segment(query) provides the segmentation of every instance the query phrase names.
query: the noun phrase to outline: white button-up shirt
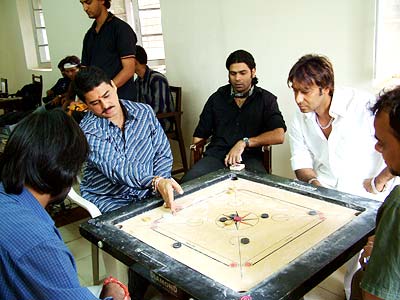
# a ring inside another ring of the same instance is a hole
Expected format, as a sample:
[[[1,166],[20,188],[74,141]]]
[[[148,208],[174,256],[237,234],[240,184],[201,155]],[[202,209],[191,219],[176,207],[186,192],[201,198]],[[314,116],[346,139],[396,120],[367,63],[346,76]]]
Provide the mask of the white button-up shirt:
[[[349,88],[335,89],[329,112],[330,116],[334,118],[331,132],[327,140],[316,121],[316,112],[302,113],[299,109],[296,113],[288,132],[291,151],[291,164],[293,170],[308,168],[314,169],[321,184],[326,187],[366,197],[382,199],[387,193],[376,195],[366,192],[363,186],[363,180],[377,175],[386,166],[381,155],[375,149],[376,140],[374,136],[374,117],[369,109],[375,102],[375,98],[372,94]]]

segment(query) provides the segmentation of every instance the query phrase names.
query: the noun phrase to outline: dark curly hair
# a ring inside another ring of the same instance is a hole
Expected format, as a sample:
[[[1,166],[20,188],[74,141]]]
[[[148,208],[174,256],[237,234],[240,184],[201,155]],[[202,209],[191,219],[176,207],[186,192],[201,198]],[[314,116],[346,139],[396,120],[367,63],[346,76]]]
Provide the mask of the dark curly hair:
[[[72,87],[74,91],[75,91],[77,95],[82,101],[86,102],[85,94],[91,91],[102,83],[106,83],[111,85],[111,80],[105,72],[101,69],[94,66],[89,67],[81,68],[77,75],[72,83]]]
[[[110,8],[111,4],[111,0],[104,0],[104,5],[108,10]]]

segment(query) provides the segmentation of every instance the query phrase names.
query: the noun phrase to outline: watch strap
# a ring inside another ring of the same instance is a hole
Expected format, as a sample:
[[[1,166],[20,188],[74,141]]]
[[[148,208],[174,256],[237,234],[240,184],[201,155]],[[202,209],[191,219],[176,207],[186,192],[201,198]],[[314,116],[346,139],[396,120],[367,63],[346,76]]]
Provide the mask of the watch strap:
[[[247,137],[245,137],[241,140],[245,142],[246,147],[249,147],[250,145],[249,138]]]

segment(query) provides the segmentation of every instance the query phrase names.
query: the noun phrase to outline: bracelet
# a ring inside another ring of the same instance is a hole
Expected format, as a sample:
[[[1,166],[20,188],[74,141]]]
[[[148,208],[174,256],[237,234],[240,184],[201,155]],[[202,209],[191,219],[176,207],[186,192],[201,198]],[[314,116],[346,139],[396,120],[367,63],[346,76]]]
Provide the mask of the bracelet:
[[[115,283],[119,285],[124,291],[124,296],[123,300],[127,300],[131,298],[130,297],[128,289],[126,285],[125,285],[121,282],[115,278],[111,276],[110,276],[104,280],[103,286],[104,286],[110,283]]]
[[[153,177],[151,184],[152,189],[154,193],[157,193],[158,189],[158,185],[160,180],[163,179],[163,178],[159,176],[154,176],[156,177]]]
[[[192,144],[189,146],[189,150],[193,150],[196,151],[196,144]]]
[[[311,184],[315,181],[318,181],[318,178],[314,177],[310,179],[309,178],[308,183]]]

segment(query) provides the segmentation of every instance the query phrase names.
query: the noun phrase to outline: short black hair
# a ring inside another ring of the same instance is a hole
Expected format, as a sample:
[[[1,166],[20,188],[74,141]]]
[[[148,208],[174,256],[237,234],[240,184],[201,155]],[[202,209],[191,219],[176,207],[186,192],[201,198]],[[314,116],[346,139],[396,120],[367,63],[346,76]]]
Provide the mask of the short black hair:
[[[28,186],[39,193],[48,194],[54,196],[58,195],[67,189],[71,187],[75,179],[88,155],[89,147],[86,139],[78,124],[70,117],[66,113],[59,109],[55,109],[49,111],[45,110],[33,112],[22,120],[15,128],[11,134],[0,159],[0,176],[6,193],[19,194],[23,191],[24,186]]]
[[[235,63],[244,63],[251,69],[255,69],[256,65],[254,58],[250,53],[244,50],[236,50],[229,55],[226,61],[226,67],[228,71],[230,67],[230,66]]]
[[[139,45],[136,45],[136,51],[135,58],[140,64],[145,65],[147,64],[148,59],[147,54],[144,48]]]
[[[64,71],[64,67],[65,61],[66,58],[62,58],[64,59],[61,59],[57,66],[60,71]]]
[[[101,69],[92,65],[91,67],[81,68],[77,75],[72,83],[72,87],[74,91],[75,91],[77,95],[82,101],[86,102],[84,95],[92,90],[103,82],[112,85],[111,80],[107,74]]]
[[[111,6],[111,0],[104,0],[104,6],[107,8],[105,9],[109,9]]]
[[[395,136],[400,140],[400,85],[388,90],[382,90],[379,95],[375,104],[371,108],[372,113],[376,116],[382,112],[387,112],[389,116],[389,122],[390,126],[393,130]]]
[[[244,63],[248,66],[250,70],[252,70],[256,68],[256,64],[253,56],[248,52],[244,50],[236,50],[229,55],[226,61],[226,69],[229,71],[231,65],[235,63]],[[252,84],[254,85],[258,83],[258,79],[255,76],[252,80]]]
[[[66,63],[75,64],[79,67],[80,67],[81,63],[80,59],[76,56],[74,55],[69,56],[65,57],[64,62],[64,66]]]

